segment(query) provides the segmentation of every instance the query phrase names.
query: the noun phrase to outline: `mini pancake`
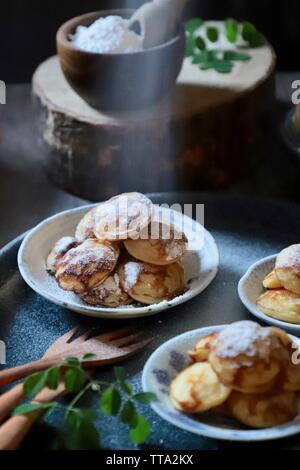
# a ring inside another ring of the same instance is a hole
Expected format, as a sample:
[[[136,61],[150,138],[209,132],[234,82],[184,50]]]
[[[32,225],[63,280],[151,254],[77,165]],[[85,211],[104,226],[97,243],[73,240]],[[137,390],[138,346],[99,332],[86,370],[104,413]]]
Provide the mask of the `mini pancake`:
[[[187,245],[187,239],[183,233],[176,230],[175,226],[155,221],[153,221],[143,230],[138,239],[129,239],[124,241],[124,245],[131,256],[143,262],[155,265],[165,265],[174,263],[184,255]]]
[[[187,413],[194,413],[203,412],[220,405],[226,401],[231,393],[231,389],[222,384],[208,362],[203,362],[201,363],[196,363],[181,372],[173,381],[170,386],[170,397],[174,406],[178,409]]]
[[[47,258],[46,262],[46,266],[47,270],[51,275],[55,275],[58,263],[69,250],[77,246],[78,244],[77,240],[75,238],[71,237],[64,237],[57,241]]]
[[[56,278],[61,288],[65,290],[74,292],[80,294],[92,289],[103,282],[113,271],[118,261],[119,251],[116,247],[107,243],[102,243],[97,240],[87,240],[80,245],[67,252],[65,256],[60,261],[56,273]]]
[[[95,235],[100,240],[111,240],[113,241],[124,240],[137,237],[144,228],[147,227],[151,219],[153,211],[153,205],[150,199],[139,193],[125,193],[110,199],[111,200],[99,205],[95,210],[94,216],[95,224]]]
[[[278,289],[283,287],[281,283],[277,277],[276,274],[275,270],[274,270],[268,274],[264,279],[263,282],[263,286],[267,289]]]
[[[75,233],[75,238],[80,242],[82,242],[88,239],[92,239],[96,238],[94,232],[95,225],[94,216],[95,212],[95,208],[94,208],[88,212],[81,220],[77,226]]]
[[[264,393],[271,388],[280,371],[280,366],[277,360],[272,356],[272,352],[280,347],[278,339],[271,332],[269,328],[264,328],[256,323],[249,321],[240,321],[226,327],[218,334],[218,340],[213,343],[208,359],[221,382],[235,390],[245,393]]]
[[[132,304],[133,300],[122,288],[120,284],[120,280],[118,274],[116,273],[109,276],[104,282],[88,292],[84,292],[81,297],[84,301],[90,305],[96,306],[115,307],[119,307],[123,305],[127,305]]]
[[[130,261],[122,263],[118,269],[120,277],[121,284],[125,292],[136,301],[145,304],[153,304],[158,303],[164,300],[170,300],[182,294],[185,288],[184,279],[184,271],[182,267],[179,263],[174,263],[170,265],[162,266],[156,266],[140,262]]]
[[[239,421],[247,426],[254,428],[266,428],[283,424],[293,420],[298,414],[296,395],[290,392],[284,392],[262,395],[247,395],[237,392],[233,392],[228,400],[228,406],[233,416]]]
[[[300,244],[295,244],[283,250],[277,257],[275,268],[276,275],[279,280],[284,288],[296,294],[300,295]]]
[[[276,290],[270,290],[261,295],[257,300],[257,304],[261,311],[270,316],[279,320],[291,323],[298,324],[300,323],[300,295],[294,293],[283,289]]]
[[[213,334],[208,335],[201,339],[200,340],[196,345],[194,349],[194,350],[188,352],[189,355],[193,362],[200,362],[207,361],[212,347],[213,342],[217,340],[218,334],[216,333],[211,333]]]

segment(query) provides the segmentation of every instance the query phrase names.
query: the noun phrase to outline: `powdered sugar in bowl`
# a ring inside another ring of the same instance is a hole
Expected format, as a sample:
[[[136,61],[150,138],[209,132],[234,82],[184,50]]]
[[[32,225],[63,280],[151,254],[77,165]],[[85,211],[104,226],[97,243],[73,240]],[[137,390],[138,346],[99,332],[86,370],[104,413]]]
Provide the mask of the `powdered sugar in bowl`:
[[[184,27],[180,26],[176,35],[169,41],[157,47],[143,50],[141,38],[136,32],[127,30],[125,21],[131,17],[134,11],[121,9],[101,11],[87,14],[71,19],[60,27],[57,33],[57,47],[62,69],[67,81],[78,94],[93,107],[102,110],[126,110],[139,109],[151,105],[168,93],[173,87],[180,72],[184,57],[185,43]]]

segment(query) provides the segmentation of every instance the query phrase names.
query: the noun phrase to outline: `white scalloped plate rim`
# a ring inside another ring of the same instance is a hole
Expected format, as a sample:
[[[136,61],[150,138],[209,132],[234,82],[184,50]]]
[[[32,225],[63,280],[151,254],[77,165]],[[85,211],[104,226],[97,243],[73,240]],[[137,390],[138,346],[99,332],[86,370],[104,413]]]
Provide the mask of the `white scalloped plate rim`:
[[[249,296],[247,288],[252,280],[260,283],[261,287],[261,292],[255,295],[256,298],[265,291],[262,285],[262,282],[265,276],[274,268],[277,254],[275,254],[261,259],[251,265],[238,283],[238,293],[241,300],[244,305],[249,311],[253,315],[266,323],[280,328],[295,334],[300,334],[300,325],[278,320],[267,315],[259,309],[254,301]],[[259,273],[261,270],[261,276]]]
[[[26,283],[36,292],[48,300],[62,307],[83,315],[99,318],[118,318],[122,319],[131,318],[135,318],[154,315],[186,302],[197,296],[207,288],[217,275],[219,264],[219,253],[216,242],[211,234],[204,227],[204,241],[203,246],[198,252],[199,262],[204,260],[207,266],[206,272],[199,271],[199,281],[195,280],[184,294],[172,300],[141,307],[128,306],[115,308],[97,307],[90,306],[81,302],[79,298],[72,293],[65,293],[45,271],[45,261],[47,254],[56,240],[65,235],[74,235],[69,231],[64,232],[62,228],[57,230],[57,226],[63,227],[64,223],[70,222],[74,226],[73,218],[77,224],[86,212],[97,205],[96,203],[61,212],[44,220],[30,231],[25,237],[20,247],[18,254],[18,265],[20,273]],[[52,237],[51,244],[47,243],[47,248],[43,247],[43,237],[48,236],[47,231],[54,226],[56,235]],[[176,217],[185,217],[189,224],[197,224],[199,223],[185,215],[172,211]],[[42,253],[37,261],[33,262],[32,257],[36,256],[39,247],[36,245],[40,245]],[[37,269],[39,273],[33,272]],[[47,282],[51,288],[47,287]],[[163,207],[162,210],[168,210]],[[54,292],[54,296],[50,290]]]
[[[191,415],[185,414],[179,411],[174,408],[169,397],[157,380],[157,370],[168,372],[171,380],[175,377],[178,372],[173,367],[170,363],[169,357],[172,351],[178,351],[183,354],[187,355],[187,351],[193,348],[199,338],[215,332],[221,331],[226,325],[225,324],[201,328],[184,333],[169,340],[163,344],[151,354],[144,367],[142,374],[142,386],[144,391],[156,393],[158,401],[152,402],[151,407],[159,416],[168,422],[179,428],[197,435],[223,440],[238,441],[265,441],[278,439],[294,435],[300,432],[300,404],[298,400],[299,413],[295,419],[285,424],[270,428],[245,430],[226,428],[201,422],[201,413],[196,421]],[[299,342],[299,338],[290,335],[293,340]]]

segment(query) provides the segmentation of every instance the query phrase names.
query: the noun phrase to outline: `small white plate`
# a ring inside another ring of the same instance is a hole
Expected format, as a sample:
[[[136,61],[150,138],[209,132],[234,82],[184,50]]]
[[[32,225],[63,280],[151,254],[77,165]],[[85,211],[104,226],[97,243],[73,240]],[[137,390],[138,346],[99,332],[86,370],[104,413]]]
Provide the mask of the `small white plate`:
[[[300,334],[300,324],[295,324],[278,320],[267,315],[259,309],[256,303],[258,297],[266,291],[262,284],[264,278],[274,269],[277,255],[273,255],[262,259],[252,265],[240,280],[238,286],[239,297],[245,306],[253,315],[267,323],[283,329],[293,334],[298,335]]]
[[[295,419],[287,423],[282,425],[264,429],[249,429],[238,423],[236,420],[209,412],[196,415],[191,415],[185,414],[175,409],[169,397],[169,385],[179,372],[192,363],[186,352],[192,349],[200,338],[214,332],[220,331],[226,325],[221,325],[194,330],[173,338],[162,345],[151,355],[144,367],[142,377],[142,383],[144,391],[154,392],[159,400],[151,404],[154,411],[165,420],[180,428],[198,435],[205,436],[217,439],[237,441],[263,441],[281,438],[293,435],[300,432],[300,405],[299,408],[299,413]],[[291,336],[293,340],[299,343],[299,339]]]
[[[184,294],[170,301],[166,301],[148,306],[136,307],[131,305],[117,308],[93,307],[82,302],[80,298],[73,293],[64,291],[59,287],[54,278],[46,272],[45,260],[54,244],[59,239],[64,236],[74,236],[76,226],[87,211],[96,205],[89,205],[60,213],[43,221],[26,236],[20,248],[18,255],[18,263],[20,272],[23,278],[32,289],[47,299],[63,307],[85,315],[102,318],[132,318],[153,315],[188,301],[203,291],[213,280],[217,274],[219,262],[219,255],[217,246],[211,234],[197,222],[187,216],[175,211],[164,208],[158,209],[164,212],[169,211],[176,227],[184,227],[185,233],[188,239],[190,248],[184,256],[182,262],[184,266],[187,290]]]

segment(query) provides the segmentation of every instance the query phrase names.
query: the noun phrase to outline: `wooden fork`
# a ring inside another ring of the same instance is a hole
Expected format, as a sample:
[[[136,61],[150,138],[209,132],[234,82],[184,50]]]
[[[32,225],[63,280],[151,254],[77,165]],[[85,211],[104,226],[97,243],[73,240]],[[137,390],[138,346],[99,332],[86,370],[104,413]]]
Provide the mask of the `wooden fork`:
[[[151,339],[139,340],[139,333],[131,329],[122,329],[92,337],[90,330],[79,337],[75,338],[78,328],[74,328],[61,337],[52,344],[42,359],[30,363],[4,370],[0,372],[0,387],[8,384],[32,374],[33,373],[44,370],[56,364],[61,362],[68,357],[75,357],[80,358],[89,353],[93,354],[92,358],[82,363],[85,368],[92,368],[120,362],[137,353],[153,340]]]

